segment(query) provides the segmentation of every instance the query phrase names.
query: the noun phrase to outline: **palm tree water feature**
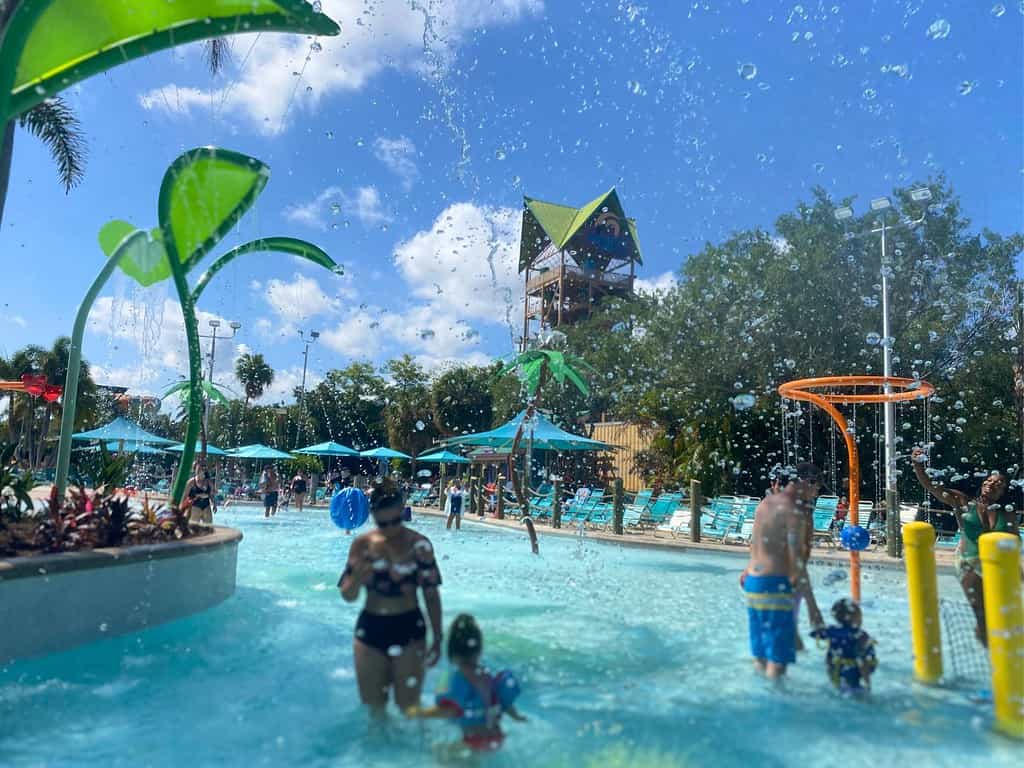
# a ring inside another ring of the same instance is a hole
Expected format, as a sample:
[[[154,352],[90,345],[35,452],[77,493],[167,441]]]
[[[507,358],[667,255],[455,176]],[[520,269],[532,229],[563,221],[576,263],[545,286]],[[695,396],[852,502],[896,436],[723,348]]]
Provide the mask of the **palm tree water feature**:
[[[518,376],[527,397],[527,406],[520,421],[511,445],[512,479],[517,501],[525,515],[529,509],[529,500],[527,492],[532,471],[532,459],[533,441],[529,440],[523,473],[516,471],[515,465],[525,429],[529,423],[533,435],[534,420],[540,405],[542,389],[550,378],[563,386],[567,380],[585,396],[590,391],[583,377],[584,371],[592,369],[583,359],[564,352],[566,337],[561,331],[545,331],[536,337],[534,347],[516,356],[502,371],[502,376],[513,373]]]
[[[861,576],[859,552],[870,542],[870,534],[859,525],[860,475],[859,455],[856,439],[856,426],[851,426],[836,406],[848,404],[883,404],[902,401],[925,400],[935,394],[934,386],[926,382],[912,379],[882,376],[835,376],[796,380],[779,386],[779,393],[783,398],[809,402],[826,412],[845,441],[848,455],[848,502],[850,525],[844,529],[844,542],[850,552],[850,571],[851,595],[855,601],[861,601]],[[885,510],[889,520],[898,519],[898,507]],[[857,391],[863,388],[881,389],[881,392]]]
[[[4,125],[0,147],[0,222],[3,214],[13,152],[15,122],[19,122],[49,144],[59,164],[62,182],[69,188],[81,174],[81,137],[65,103],[54,96],[60,91],[117,65],[162,50],[192,42],[261,31],[330,36],[339,34],[340,26],[304,0],[255,0],[243,3],[226,3],[213,0],[179,0],[175,2],[128,3],[118,0],[3,0],[0,4],[0,124]],[[213,46],[207,55],[211,65],[220,61],[224,46]]]
[[[111,221],[100,230],[100,246],[109,257],[78,309],[73,332],[65,392],[76,392],[85,324],[93,303],[116,266],[145,287],[171,277],[181,306],[185,327],[189,360],[188,415],[180,469],[170,493],[170,503],[176,506],[183,496],[201,425],[203,405],[202,360],[195,306],[198,300],[214,276],[237,257],[249,253],[269,251],[294,255],[340,274],[340,268],[322,249],[306,241],[285,237],[262,238],[242,244],[222,255],[189,287],[187,273],[203,259],[253,204],[269,180],[269,168],[257,159],[228,150],[208,147],[188,151],[175,160],[165,172],[159,195],[157,227],[147,232],[125,221]],[[70,442],[76,403],[71,398],[64,404],[56,474],[57,493],[65,489],[70,460]]]

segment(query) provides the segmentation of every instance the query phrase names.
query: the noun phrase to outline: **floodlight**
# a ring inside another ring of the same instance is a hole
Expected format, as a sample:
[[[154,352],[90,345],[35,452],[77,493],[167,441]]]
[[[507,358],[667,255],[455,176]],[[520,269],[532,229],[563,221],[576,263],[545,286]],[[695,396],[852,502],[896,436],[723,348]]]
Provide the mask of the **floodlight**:
[[[891,203],[888,197],[880,197],[872,200],[871,199],[870,206],[873,211],[879,211],[887,209],[891,207]]]
[[[834,216],[837,221],[844,221],[853,217],[854,213],[850,206],[842,206],[834,210]]]
[[[928,187],[922,187],[910,191],[910,199],[917,202],[924,202],[932,199],[932,193]]]
[[[215,329],[217,328],[221,325],[220,321],[216,319],[212,319],[208,321],[209,328],[210,327]]]
[[[238,321],[230,321],[229,326],[232,330],[236,331],[240,329],[242,324]]]
[[[315,331],[310,331],[310,337],[315,340],[316,339],[320,336],[320,332],[313,330]]]

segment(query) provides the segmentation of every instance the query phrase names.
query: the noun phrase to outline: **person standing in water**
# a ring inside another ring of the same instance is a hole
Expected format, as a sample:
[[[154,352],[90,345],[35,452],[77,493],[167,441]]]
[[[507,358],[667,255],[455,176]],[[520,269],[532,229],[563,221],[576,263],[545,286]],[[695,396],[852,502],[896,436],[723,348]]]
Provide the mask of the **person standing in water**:
[[[983,593],[982,571],[980,562],[979,539],[982,534],[993,532],[1005,532],[1021,536],[1014,512],[1005,510],[999,503],[1008,487],[1007,477],[998,471],[993,471],[982,483],[979,495],[974,499],[959,491],[938,486],[931,481],[925,470],[927,456],[920,447],[915,447],[911,455],[913,468],[918,482],[924,490],[939,501],[952,507],[957,521],[961,537],[956,549],[955,566],[962,589],[976,617],[976,637],[982,645],[987,647],[987,631]]]
[[[206,462],[200,457],[193,462],[193,474],[186,485],[184,495],[192,509],[198,510],[194,517],[197,522],[212,523],[212,507],[215,497],[215,490],[207,468]]]
[[[370,511],[378,528],[353,539],[346,565],[338,584],[341,596],[347,603],[356,601],[365,585],[366,603],[357,621],[353,642],[353,649],[359,693],[362,701],[376,716],[384,713],[390,690],[399,708],[404,711],[419,704],[426,667],[433,667],[439,658],[442,639],[440,584],[441,577],[429,539],[403,525],[404,496],[392,482],[386,478],[374,484],[370,494]],[[417,591],[422,591],[431,629],[431,644],[426,646],[427,627],[417,601]]]
[[[301,470],[297,470],[295,476],[291,479],[290,486],[291,495],[296,504],[298,512],[302,513],[306,494],[308,490],[308,481],[305,475]]]
[[[449,488],[448,494],[449,512],[446,523],[446,529],[450,529],[454,520],[456,529],[461,531],[461,518],[463,499],[463,494],[462,489],[458,481],[454,481]]]
[[[795,598],[798,594],[806,600],[812,626],[819,628],[823,623],[806,571],[806,562],[803,556],[807,519],[820,489],[820,472],[813,464],[801,463],[796,466],[796,477],[776,493],[770,495],[760,502],[755,513],[749,564],[741,576],[741,584],[747,598],[750,643],[755,669],[770,679],[780,679],[784,674],[788,665],[794,663],[797,637]]]
[[[260,476],[259,488],[263,498],[266,519],[276,514],[278,508],[280,487],[280,481],[273,464],[269,464]]]

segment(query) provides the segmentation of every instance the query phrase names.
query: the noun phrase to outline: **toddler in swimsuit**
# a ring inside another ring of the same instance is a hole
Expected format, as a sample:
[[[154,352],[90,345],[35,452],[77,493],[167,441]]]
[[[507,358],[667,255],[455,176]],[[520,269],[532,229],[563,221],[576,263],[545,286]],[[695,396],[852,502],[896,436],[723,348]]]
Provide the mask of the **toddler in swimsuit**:
[[[874,648],[875,642],[861,627],[862,614],[859,605],[848,597],[837,601],[832,608],[832,613],[838,625],[817,628],[811,632],[811,636],[827,642],[826,669],[833,684],[844,694],[857,696],[866,694],[870,689],[870,677],[878,665]]]
[[[464,745],[476,753],[499,749],[505,739],[499,724],[503,714],[523,723],[527,720],[515,708],[514,703],[520,692],[520,685],[513,673],[507,670],[493,674],[480,664],[483,645],[482,634],[474,618],[467,614],[458,615],[450,628],[447,652],[451,667],[441,681],[436,698],[436,706],[428,708],[413,707],[407,710],[407,715],[416,718],[445,718],[455,720],[462,730]]]

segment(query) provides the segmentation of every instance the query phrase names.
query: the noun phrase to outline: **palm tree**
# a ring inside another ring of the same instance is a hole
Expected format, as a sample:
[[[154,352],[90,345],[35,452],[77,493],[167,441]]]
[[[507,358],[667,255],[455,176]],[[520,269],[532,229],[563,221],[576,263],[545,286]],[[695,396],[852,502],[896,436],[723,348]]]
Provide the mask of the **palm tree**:
[[[589,389],[583,378],[583,370],[590,370],[590,366],[582,359],[562,351],[566,341],[565,335],[558,331],[550,331],[536,339],[534,346],[516,357],[502,369],[499,375],[514,373],[518,376],[528,397],[527,406],[516,431],[510,453],[512,465],[512,480],[518,503],[523,514],[527,514],[529,509],[528,500],[520,473],[516,471],[515,465],[526,425],[533,419],[540,405],[542,389],[551,378],[563,386],[567,380],[585,395],[589,394]],[[526,473],[531,470],[527,462]]]
[[[245,404],[247,409],[251,400],[259,399],[274,380],[274,371],[266,362],[262,354],[256,353],[246,353],[239,357],[236,363],[235,370],[236,377],[243,386],[245,393]]]

